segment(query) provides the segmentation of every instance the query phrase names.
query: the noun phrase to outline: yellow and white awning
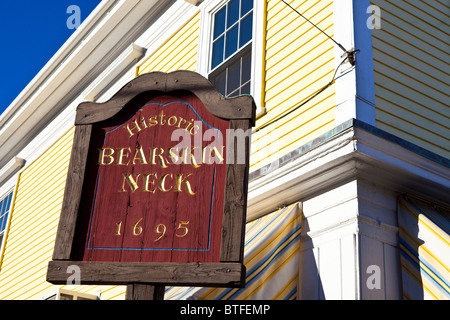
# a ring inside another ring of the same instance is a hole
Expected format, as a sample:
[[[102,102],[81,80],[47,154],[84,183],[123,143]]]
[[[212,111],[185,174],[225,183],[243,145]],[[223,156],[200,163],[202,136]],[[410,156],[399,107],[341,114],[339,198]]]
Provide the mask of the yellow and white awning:
[[[403,298],[408,299],[418,300],[427,299],[450,299],[450,213],[414,199],[402,196],[398,200],[399,231],[403,288]]]
[[[247,271],[245,288],[204,288],[168,287],[165,293],[165,299],[180,300],[190,299],[209,300],[249,300],[253,299],[270,300],[282,300],[295,299],[297,295],[301,225],[302,218],[301,205],[296,203],[251,222],[246,225],[244,261]]]

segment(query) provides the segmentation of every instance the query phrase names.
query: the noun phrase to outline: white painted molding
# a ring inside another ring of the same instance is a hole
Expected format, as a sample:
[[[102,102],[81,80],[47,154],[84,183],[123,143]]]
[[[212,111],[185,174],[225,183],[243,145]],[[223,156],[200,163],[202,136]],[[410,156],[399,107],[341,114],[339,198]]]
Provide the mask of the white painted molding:
[[[376,125],[375,112],[375,99],[373,69],[372,40],[371,30],[367,28],[366,21],[369,16],[366,14],[367,9],[370,4],[370,0],[334,0],[334,39],[339,43],[348,51],[356,49],[360,51],[356,56],[356,65],[352,66],[348,61],[341,66],[336,75],[339,78],[335,81],[336,95],[335,124],[338,125],[352,118],[363,121],[374,126]],[[345,52],[335,44],[335,68],[337,68],[345,57]]]
[[[146,49],[133,43],[121,54],[113,61],[101,74],[87,89],[88,92],[85,96],[85,100],[90,101],[96,101],[101,94],[111,83],[113,81],[125,71],[129,69],[131,65],[136,63],[144,56]]]
[[[3,167],[0,170],[0,186],[2,185],[4,181],[19,170],[25,165],[26,161],[27,160],[15,156]]]
[[[203,1],[204,0],[183,0],[190,4],[196,6],[200,5]]]

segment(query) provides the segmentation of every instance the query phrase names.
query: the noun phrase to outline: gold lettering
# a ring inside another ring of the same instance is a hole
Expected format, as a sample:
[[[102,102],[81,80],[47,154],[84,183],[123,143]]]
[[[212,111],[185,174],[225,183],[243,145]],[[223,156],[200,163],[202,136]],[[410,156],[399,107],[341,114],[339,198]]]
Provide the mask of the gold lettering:
[[[167,168],[168,167],[165,162],[163,155],[164,153],[164,149],[162,148],[152,148],[152,163],[150,164],[157,164],[156,162],[156,158],[158,158],[160,166],[163,168]]]
[[[130,136],[130,137],[134,135],[133,130],[136,129],[137,129],[137,132],[140,132],[142,130],[139,126],[137,122],[137,120],[135,120],[131,123],[134,123],[134,126],[132,127],[131,128],[129,124],[127,124],[125,128],[127,129]]]
[[[193,192],[190,182],[186,180],[193,174],[187,174],[184,176],[184,174],[176,174],[176,182],[174,190],[176,192],[181,192],[181,185],[184,184],[185,186],[186,191],[191,195],[195,195],[195,192]]]
[[[198,132],[199,126],[195,125],[189,129],[189,133],[192,135],[196,135]],[[197,131],[193,131],[196,127],[197,129]]]
[[[165,125],[166,123],[166,121],[164,119],[164,115],[163,110],[162,110],[159,116],[160,116],[160,125]]]
[[[188,234],[189,228],[188,230],[187,226],[189,223],[189,221],[181,221],[178,226],[177,230],[182,230],[182,233],[180,234],[175,234],[176,236],[182,238],[180,237],[184,237]]]
[[[144,229],[140,226],[137,225],[144,219],[142,218],[140,219],[134,224],[132,228],[133,234],[134,236],[138,236],[142,234],[143,230]]]
[[[167,121],[167,124],[170,126],[172,126],[176,124],[178,119],[177,118],[177,117],[173,115],[169,117]],[[174,121],[171,121],[172,120]]]
[[[184,123],[182,124],[186,123],[186,120],[184,118],[180,117],[179,116],[179,120],[177,126],[179,129],[180,127],[182,122]]]
[[[188,163],[192,164],[193,167],[196,168],[200,167],[195,158],[194,151],[196,148],[200,148],[199,147],[196,147],[192,148],[183,148],[182,151],[182,159],[181,164],[188,164]],[[187,158],[190,157],[190,159]]]
[[[190,130],[190,126],[194,125],[193,124],[194,119],[191,119],[191,122],[187,122],[187,126],[185,128],[186,131],[189,131]]]
[[[118,151],[117,165],[128,165],[130,161],[129,162],[129,159],[127,163],[123,163],[123,159],[124,157],[127,158],[129,157],[129,154],[124,152],[125,151],[131,152],[131,151],[130,147],[126,148],[119,148],[117,149]]]
[[[144,192],[148,192],[155,193],[156,189],[156,186],[153,190],[149,190],[149,184],[150,182],[153,187],[154,185],[154,180],[150,180],[151,175],[152,177],[153,175],[156,180],[156,173],[152,173],[148,174],[144,174],[143,176],[144,180],[144,185],[143,190]]]
[[[175,147],[171,147],[173,148],[170,148],[168,152],[170,157],[172,161],[172,164],[176,164],[178,162],[179,158],[178,154],[177,154],[172,150],[176,148]]]
[[[153,241],[155,242],[159,241],[162,237],[163,238],[166,233],[167,228],[166,227],[164,224],[160,224],[156,226],[155,231],[158,235],[159,233],[159,237],[155,240]]]
[[[132,174],[123,174],[124,180],[123,178],[123,182],[122,189],[119,191],[124,192],[126,192],[125,187],[125,182],[127,182],[130,187],[131,191],[134,192],[139,188],[137,181],[138,182],[140,175],[141,174],[136,175],[136,181],[133,177]]]
[[[148,128],[147,123],[146,125],[145,119],[146,118],[142,117],[140,118],[141,122],[141,123],[143,127],[144,128]]]
[[[203,148],[203,157],[202,155],[203,163],[206,164],[210,164],[214,163],[211,158],[216,156],[219,164],[223,163],[224,160],[223,155],[224,146],[220,147],[222,148],[222,153],[220,153],[218,149],[214,146],[215,147],[209,147],[209,146]],[[211,151],[214,154],[212,155],[211,156]]]
[[[122,221],[119,222],[115,225],[117,226],[115,235],[118,236],[122,235],[121,234],[120,229],[121,229]]]
[[[167,189],[165,187],[165,181],[168,175],[169,176],[172,178],[173,178],[172,174],[165,174],[159,179],[158,184],[158,186],[161,191],[166,192],[170,191],[173,187],[172,185],[169,189]]]
[[[158,116],[153,116],[149,118],[149,124],[150,128],[152,126],[156,126],[158,124],[158,120],[155,118]]]
[[[140,164],[148,164],[148,163],[145,156],[144,152],[141,146],[137,148],[132,162],[134,166],[136,160],[139,160]]]
[[[114,149],[112,148],[101,148],[103,149],[98,149],[99,151],[99,158],[98,165],[109,165],[113,163],[114,161],[114,157],[111,156],[114,154]],[[105,156],[107,160],[105,163]],[[106,153],[106,151],[109,151],[109,153]]]

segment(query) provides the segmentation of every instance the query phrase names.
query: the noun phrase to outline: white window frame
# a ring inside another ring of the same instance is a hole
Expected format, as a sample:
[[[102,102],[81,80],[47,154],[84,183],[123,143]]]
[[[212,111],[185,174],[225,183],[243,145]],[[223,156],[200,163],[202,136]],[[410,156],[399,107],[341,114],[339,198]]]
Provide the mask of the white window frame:
[[[5,239],[7,235],[8,230],[9,222],[11,218],[11,213],[15,195],[14,193],[14,189],[13,187],[9,187],[6,191],[2,191],[0,194],[0,202],[4,200],[8,196],[11,194],[11,199],[9,205],[7,218],[5,222],[5,228],[2,233],[2,230],[0,230],[0,234],[2,234],[1,238],[0,239],[0,264],[3,257],[3,250]],[[0,190],[3,189],[2,187]]]
[[[262,98],[263,56],[263,49],[265,32],[261,32],[264,27],[264,1],[258,0],[254,0],[253,14],[252,47],[252,55],[251,82],[250,93],[254,98],[257,108],[256,115],[265,114],[265,109],[263,105]],[[230,0],[206,0],[201,5],[201,20],[199,40],[199,48],[197,62],[197,72],[207,78],[211,71],[212,42],[213,32],[213,16]]]
[[[60,297],[63,295],[70,296],[74,299],[71,300],[100,300],[100,297],[101,291],[98,291],[96,295],[91,294],[83,293],[67,289],[59,288],[59,289],[48,294],[42,297],[41,300],[65,300]]]

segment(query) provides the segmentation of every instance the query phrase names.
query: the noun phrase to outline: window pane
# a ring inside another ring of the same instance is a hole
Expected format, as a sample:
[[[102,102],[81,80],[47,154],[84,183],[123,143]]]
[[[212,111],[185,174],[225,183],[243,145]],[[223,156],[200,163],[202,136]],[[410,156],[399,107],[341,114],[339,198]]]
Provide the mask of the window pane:
[[[212,69],[219,65],[223,60],[224,42],[224,36],[221,37],[213,43],[212,60],[212,65],[211,67]]]
[[[250,14],[240,21],[240,34],[239,47],[241,47],[246,44],[246,43],[252,39],[252,32],[253,14]]]
[[[225,96],[226,94],[225,90],[226,88],[226,70],[222,72],[214,79],[214,85],[217,90],[223,95]]]
[[[226,58],[230,57],[233,53],[237,51],[238,33],[238,25],[236,25],[228,31],[226,33],[226,39],[225,58]]]
[[[238,59],[237,63],[235,63],[229,67],[228,71],[227,86],[227,95],[228,95],[235,90],[240,87],[240,62]]]
[[[12,191],[7,198],[6,204],[6,208],[5,212],[9,210],[11,204],[12,196],[12,194],[13,196]]]
[[[234,23],[238,21],[239,17],[239,0],[231,0],[228,4],[228,11],[227,24],[227,28],[231,27]]]
[[[241,0],[241,17],[242,17],[253,8],[253,0]]]
[[[235,97],[239,95],[239,90],[240,89],[236,90],[228,95],[226,96],[229,97],[232,98],[230,97]]]
[[[242,78],[241,83],[243,84],[250,80],[251,78],[251,52],[248,52],[242,59]]]
[[[248,83],[241,88],[241,94],[250,94],[250,82]]]
[[[226,7],[225,7],[216,13],[214,23],[214,40],[219,36],[225,31],[225,25],[226,11]]]

